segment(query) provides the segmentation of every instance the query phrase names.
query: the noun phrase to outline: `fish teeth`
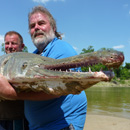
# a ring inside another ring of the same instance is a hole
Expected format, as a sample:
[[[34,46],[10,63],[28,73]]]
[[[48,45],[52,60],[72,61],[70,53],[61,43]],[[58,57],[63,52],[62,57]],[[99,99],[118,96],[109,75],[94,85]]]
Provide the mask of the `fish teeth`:
[[[92,72],[90,66],[89,68],[89,72]]]

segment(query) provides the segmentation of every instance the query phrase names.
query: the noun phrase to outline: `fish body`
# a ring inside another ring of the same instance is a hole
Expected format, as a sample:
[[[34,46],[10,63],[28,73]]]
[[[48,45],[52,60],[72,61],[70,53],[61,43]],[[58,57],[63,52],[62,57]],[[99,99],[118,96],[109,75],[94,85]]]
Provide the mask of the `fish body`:
[[[70,57],[61,59],[54,59],[37,55],[36,54],[20,52],[13,53],[1,56],[0,59],[0,73],[6,77],[11,85],[19,92],[22,91],[43,91],[49,94],[60,95],[75,94],[79,94],[81,91],[86,89],[101,81],[110,81],[112,77],[113,79],[114,73],[110,71],[91,72],[91,70],[88,72],[75,72],[68,69],[74,68],[91,65],[100,63],[107,66],[109,68],[117,68],[122,64],[124,60],[124,56],[122,52],[117,51],[113,50],[103,50],[105,51],[100,51],[88,53],[83,54]]]

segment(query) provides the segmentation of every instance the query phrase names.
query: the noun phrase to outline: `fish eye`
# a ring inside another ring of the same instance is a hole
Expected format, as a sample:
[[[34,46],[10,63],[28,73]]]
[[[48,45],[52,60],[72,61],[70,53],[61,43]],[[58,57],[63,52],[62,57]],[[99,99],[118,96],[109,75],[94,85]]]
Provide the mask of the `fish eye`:
[[[24,62],[22,66],[22,69],[25,69],[27,66],[27,62]]]

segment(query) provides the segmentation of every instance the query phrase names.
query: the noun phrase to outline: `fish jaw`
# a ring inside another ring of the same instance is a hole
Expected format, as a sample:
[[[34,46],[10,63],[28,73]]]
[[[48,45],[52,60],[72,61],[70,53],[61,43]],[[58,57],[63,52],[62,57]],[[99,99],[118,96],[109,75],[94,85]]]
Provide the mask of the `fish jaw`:
[[[35,77],[34,78],[30,78],[26,79],[20,78],[15,79],[15,83],[12,82],[14,81],[10,81],[15,88],[22,91],[26,91],[30,90],[38,92],[39,91],[43,91],[49,94],[57,95],[61,96],[60,95],[77,94],[78,94],[82,91],[98,83],[98,82],[105,81],[107,82],[108,81],[114,76],[113,73],[114,72],[107,71],[109,72],[105,72],[99,71],[101,72],[74,72],[72,77],[72,73],[71,76],[65,75],[65,74],[61,76],[62,75],[56,76],[43,76],[35,75]],[[16,84],[16,80],[18,81]],[[23,81],[25,82],[20,82]]]

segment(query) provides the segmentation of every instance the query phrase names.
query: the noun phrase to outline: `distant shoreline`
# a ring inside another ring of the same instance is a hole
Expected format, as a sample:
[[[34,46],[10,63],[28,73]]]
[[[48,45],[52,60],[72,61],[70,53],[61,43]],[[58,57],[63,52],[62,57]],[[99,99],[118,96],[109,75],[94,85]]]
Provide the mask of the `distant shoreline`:
[[[124,80],[124,83],[116,82],[118,81],[105,82],[101,82],[94,85],[91,87],[130,87],[130,80]]]

